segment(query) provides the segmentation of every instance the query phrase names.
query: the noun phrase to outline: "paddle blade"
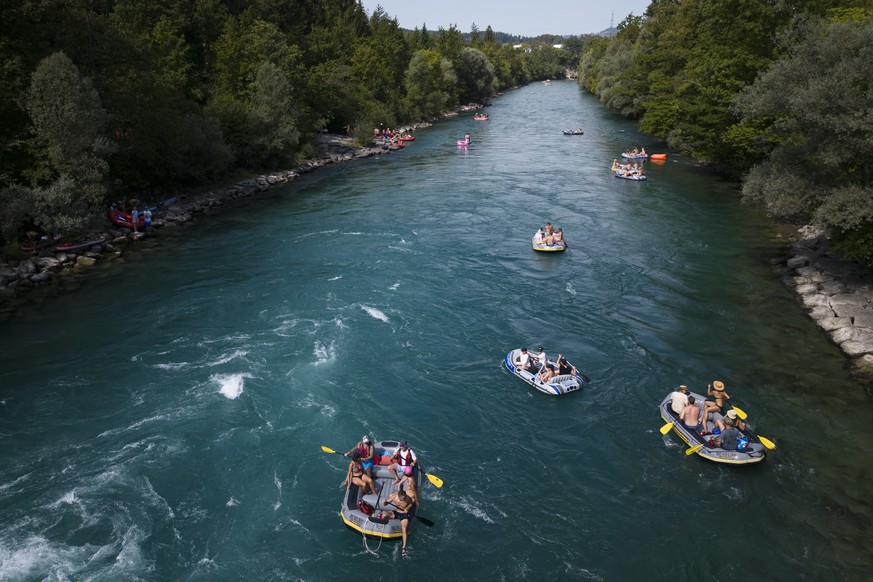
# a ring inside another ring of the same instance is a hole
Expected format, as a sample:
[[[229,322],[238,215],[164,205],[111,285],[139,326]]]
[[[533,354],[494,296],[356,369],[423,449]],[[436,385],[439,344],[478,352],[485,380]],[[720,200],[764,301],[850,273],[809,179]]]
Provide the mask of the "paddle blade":
[[[434,475],[425,473],[426,476],[430,482],[438,488],[441,488],[443,485],[443,480],[438,477]]]
[[[737,414],[737,415],[740,419],[744,420],[747,418],[747,414],[741,409],[735,406],[733,406],[733,410],[735,410]]]
[[[420,522],[429,527],[433,527],[436,523],[427,518],[421,516],[415,515],[416,519]]]
[[[660,432],[662,435],[666,435],[673,427],[675,422],[671,421],[660,428]]]
[[[321,448],[323,452],[330,454],[338,454],[337,452],[327,447],[322,445]]]
[[[766,448],[771,450],[776,448],[776,447],[775,443],[768,439],[760,435],[756,435],[760,441]]]
[[[695,453],[704,446],[703,444],[699,444],[692,447],[687,450],[686,449],[685,455],[689,456]]]

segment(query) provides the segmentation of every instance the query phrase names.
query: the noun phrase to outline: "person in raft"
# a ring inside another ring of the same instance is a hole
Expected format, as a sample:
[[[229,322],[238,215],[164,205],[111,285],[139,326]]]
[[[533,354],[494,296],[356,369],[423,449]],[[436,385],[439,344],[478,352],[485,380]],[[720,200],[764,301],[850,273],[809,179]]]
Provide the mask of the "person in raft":
[[[368,477],[372,478],[372,468],[374,465],[374,457],[375,449],[368,435],[364,435],[359,443],[357,443],[354,447],[344,454],[346,458],[356,452],[360,454],[363,467]]]
[[[414,468],[417,464],[417,458],[414,452],[410,449],[406,440],[401,440],[399,445],[391,455],[392,463],[389,467],[389,471],[395,478],[394,485],[400,484],[401,479],[397,471],[401,471],[406,475],[413,475]]]
[[[383,506],[387,506],[391,505],[395,506],[396,510],[388,510],[383,513],[383,517],[390,519],[399,519],[401,524],[402,532],[402,556],[407,557],[407,530],[410,519],[415,518],[415,505],[412,499],[402,490],[398,490],[382,501]]]
[[[688,389],[686,385],[680,385],[677,389],[670,394],[671,400],[671,409],[679,416],[682,412],[686,405],[687,406],[689,397],[688,393]]]
[[[372,478],[365,473],[361,460],[361,453],[355,452],[352,457],[352,461],[350,462],[344,484],[347,489],[352,484],[359,486],[365,493],[368,488],[373,495],[377,495]]]

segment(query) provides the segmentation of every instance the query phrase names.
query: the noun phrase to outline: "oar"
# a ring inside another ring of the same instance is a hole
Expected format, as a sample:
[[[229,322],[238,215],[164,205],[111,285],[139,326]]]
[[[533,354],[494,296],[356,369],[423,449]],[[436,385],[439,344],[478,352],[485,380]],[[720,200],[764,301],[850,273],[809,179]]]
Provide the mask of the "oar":
[[[770,440],[760,435],[756,435],[759,441],[767,448],[772,450],[776,448],[776,445]],[[743,420],[747,419],[747,414],[741,409],[735,406],[732,407],[736,412],[738,417]]]
[[[732,405],[733,410],[735,410],[737,414],[737,415],[740,419],[744,420],[746,419],[748,415],[741,409],[734,405]]]
[[[662,435],[666,435],[673,427],[675,423],[675,421],[671,421],[660,428],[660,432]]]
[[[424,473],[430,482],[438,488],[441,488],[443,485],[443,480],[436,476],[428,473]],[[321,448],[323,452],[330,454],[340,454],[338,452],[323,445],[322,444]]]
[[[427,518],[420,516],[416,513],[415,518],[425,525],[429,527],[435,526],[435,522]],[[397,507],[394,503],[390,502],[387,504]]]
[[[705,445],[703,444],[698,444],[686,450],[685,455],[689,456],[695,453]]]
[[[758,439],[766,448],[771,449],[771,450],[776,448],[776,445],[770,440],[760,435],[756,435]]]

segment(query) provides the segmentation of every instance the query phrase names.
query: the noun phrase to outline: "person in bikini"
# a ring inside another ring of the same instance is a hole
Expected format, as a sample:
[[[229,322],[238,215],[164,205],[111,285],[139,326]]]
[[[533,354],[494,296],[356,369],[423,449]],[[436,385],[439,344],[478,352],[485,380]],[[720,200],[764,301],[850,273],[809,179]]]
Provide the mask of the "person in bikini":
[[[373,495],[377,495],[372,478],[364,472],[360,453],[355,452],[352,457],[352,461],[350,462],[344,484],[347,489],[352,483],[362,488],[366,493],[367,487]]]
[[[388,510],[383,513],[383,516],[388,519],[396,519],[400,520],[402,531],[402,556],[407,557],[407,529],[410,520],[415,517],[415,502],[402,490],[398,490],[381,502],[385,506],[391,505],[395,506],[396,510]]]
[[[348,457],[357,451],[360,455],[363,468],[367,475],[372,479],[372,468],[374,465],[374,456],[375,450],[370,438],[366,435],[364,435],[359,443],[357,443],[354,447],[344,454],[345,457]]]
[[[723,422],[724,414],[724,408],[726,404],[726,400],[731,397],[726,393],[724,383],[716,379],[713,383],[708,385],[707,390],[707,398],[704,404],[704,413],[703,422],[710,420],[715,424],[719,431],[724,430],[726,424]]]

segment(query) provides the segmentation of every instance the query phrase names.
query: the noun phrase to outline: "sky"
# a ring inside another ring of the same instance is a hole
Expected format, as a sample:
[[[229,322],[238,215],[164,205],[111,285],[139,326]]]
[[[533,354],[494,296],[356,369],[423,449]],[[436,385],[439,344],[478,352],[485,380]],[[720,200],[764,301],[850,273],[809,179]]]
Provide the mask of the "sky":
[[[429,31],[437,31],[440,27],[447,28],[454,24],[462,32],[469,32],[473,23],[482,32],[490,25],[494,31],[523,36],[537,36],[541,34],[569,35],[592,34],[609,28],[611,20],[616,25],[632,12],[636,16],[642,16],[651,0],[413,0],[363,0],[362,4],[369,15],[380,5],[389,16],[396,17],[402,28],[411,29],[425,25]]]

